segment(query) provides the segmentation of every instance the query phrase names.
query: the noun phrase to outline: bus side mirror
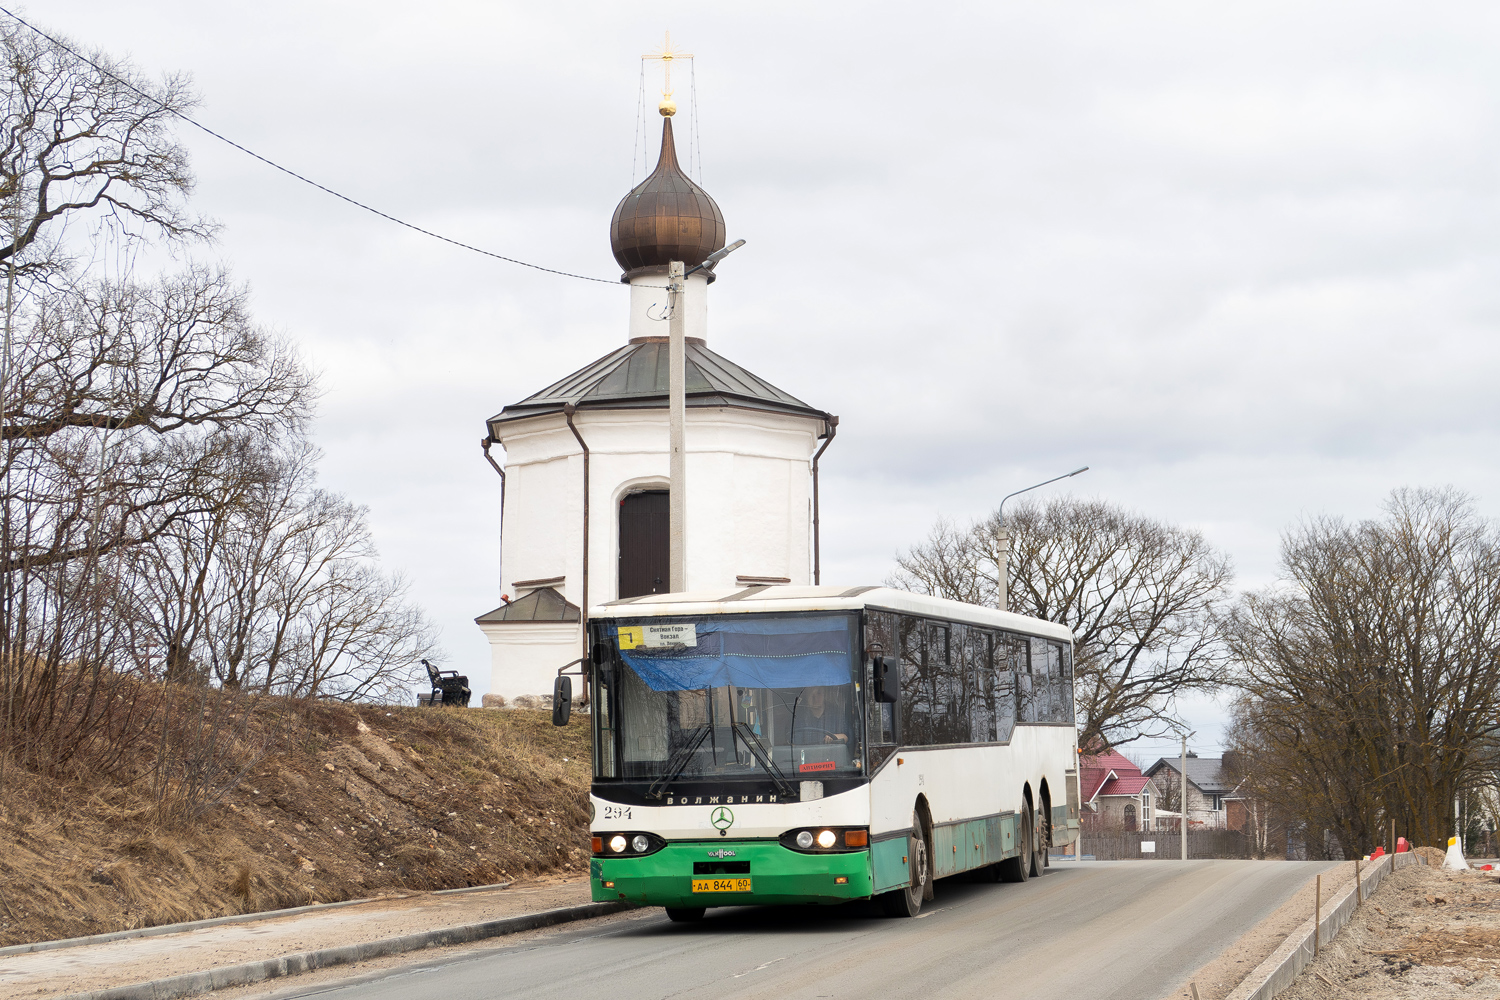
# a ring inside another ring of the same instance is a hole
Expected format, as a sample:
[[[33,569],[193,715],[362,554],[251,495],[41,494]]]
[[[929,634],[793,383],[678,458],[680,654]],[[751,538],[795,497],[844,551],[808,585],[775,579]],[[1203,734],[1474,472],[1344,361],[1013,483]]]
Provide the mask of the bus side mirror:
[[[552,721],[554,726],[567,726],[570,717],[572,704],[572,691],[571,678],[564,675],[558,675],[555,680],[554,684]]]
[[[874,685],[876,702],[894,704],[900,701],[900,679],[899,662],[895,657],[875,656],[874,661]]]

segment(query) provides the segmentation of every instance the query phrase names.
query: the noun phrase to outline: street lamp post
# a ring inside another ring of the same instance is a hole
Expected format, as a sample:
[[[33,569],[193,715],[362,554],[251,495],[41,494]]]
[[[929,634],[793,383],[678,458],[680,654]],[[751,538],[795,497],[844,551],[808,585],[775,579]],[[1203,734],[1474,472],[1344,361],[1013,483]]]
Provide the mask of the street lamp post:
[[[998,581],[998,608],[1003,611],[1008,610],[1008,560],[1010,548],[1008,530],[1004,518],[1004,504],[1013,497],[1061,480],[1075,476],[1089,470],[1088,465],[1073,471],[1011,493],[1002,498],[998,513],[1000,524],[1000,551]]]
[[[711,254],[700,264],[687,268],[682,261],[670,261],[668,283],[669,315],[669,588],[673,593],[687,590],[685,530],[686,526],[685,397],[685,313],[686,277],[700,270],[712,271],[715,265],[727,255],[746,244],[744,240],[737,241]]]

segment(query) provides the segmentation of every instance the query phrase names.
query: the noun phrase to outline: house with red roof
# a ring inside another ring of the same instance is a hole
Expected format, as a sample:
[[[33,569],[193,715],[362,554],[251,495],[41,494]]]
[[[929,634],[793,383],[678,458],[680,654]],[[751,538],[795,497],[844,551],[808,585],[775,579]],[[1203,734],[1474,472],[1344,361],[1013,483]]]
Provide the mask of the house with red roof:
[[[1081,757],[1080,788],[1082,803],[1082,815],[1090,826],[1120,827],[1129,830],[1149,830],[1153,828],[1153,787],[1150,780],[1138,766],[1118,752],[1112,751],[1100,755]]]

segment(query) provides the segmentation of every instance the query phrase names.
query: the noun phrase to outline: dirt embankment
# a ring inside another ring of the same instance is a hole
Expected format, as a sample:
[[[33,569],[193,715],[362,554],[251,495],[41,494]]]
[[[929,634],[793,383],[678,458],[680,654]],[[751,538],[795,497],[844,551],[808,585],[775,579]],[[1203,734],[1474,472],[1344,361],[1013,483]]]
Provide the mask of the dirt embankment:
[[[1500,991],[1500,881],[1492,871],[1451,872],[1419,864],[1394,870],[1334,941],[1323,945],[1320,957],[1303,971],[1293,986],[1279,995],[1279,1000],[1342,1000],[1346,998],[1492,998]]]
[[[486,884],[545,873],[586,871],[590,742],[586,716],[558,730],[545,712],[424,709],[315,705],[286,708],[275,748],[219,803],[188,826],[163,829],[146,779],[122,786],[80,774],[58,780],[6,767],[0,795],[0,945],[92,934],[142,926],[399,892]]]

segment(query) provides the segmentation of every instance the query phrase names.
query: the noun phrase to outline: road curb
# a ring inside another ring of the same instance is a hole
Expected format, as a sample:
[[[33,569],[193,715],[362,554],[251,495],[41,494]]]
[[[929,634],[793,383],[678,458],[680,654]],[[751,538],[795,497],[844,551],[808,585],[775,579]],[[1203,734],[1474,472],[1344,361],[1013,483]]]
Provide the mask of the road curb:
[[[414,891],[391,897],[370,897],[271,910],[130,929],[72,938],[43,941],[0,947],[0,957],[100,944],[121,940],[178,933],[227,924],[279,919],[291,916],[379,901],[383,899],[408,899],[422,894]],[[434,891],[427,895],[442,896],[508,888],[512,882]]]
[[[611,914],[634,908],[627,902],[602,902],[549,910],[517,916],[278,957],[118,987],[67,995],[57,1000],[166,1000],[308,972],[328,967],[429,948],[456,945]]]
[[[1225,1000],[1273,1000],[1277,994],[1292,984],[1304,967],[1312,961],[1314,949],[1314,919],[1308,918],[1259,966],[1245,978]],[[1332,913],[1326,905],[1320,928],[1322,945],[1328,945],[1352,917],[1356,907],[1355,887],[1351,885],[1332,905]],[[1424,863],[1417,854],[1404,852],[1399,854],[1387,855],[1361,874],[1363,897],[1367,898],[1394,868]]]

